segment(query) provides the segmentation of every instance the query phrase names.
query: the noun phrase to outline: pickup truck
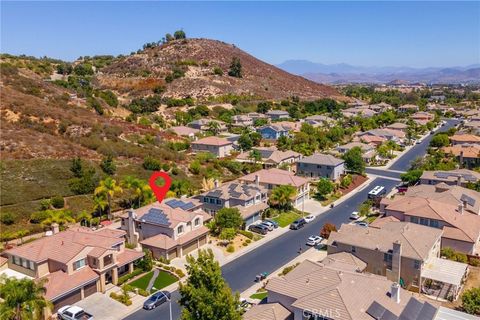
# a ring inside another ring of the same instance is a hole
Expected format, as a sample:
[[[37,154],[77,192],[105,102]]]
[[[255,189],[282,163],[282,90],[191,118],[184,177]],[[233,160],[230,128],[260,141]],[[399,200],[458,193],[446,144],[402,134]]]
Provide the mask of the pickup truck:
[[[81,308],[81,307],[68,305],[61,308],[57,311],[57,315],[59,319],[66,320],[94,320],[94,317],[86,312]]]

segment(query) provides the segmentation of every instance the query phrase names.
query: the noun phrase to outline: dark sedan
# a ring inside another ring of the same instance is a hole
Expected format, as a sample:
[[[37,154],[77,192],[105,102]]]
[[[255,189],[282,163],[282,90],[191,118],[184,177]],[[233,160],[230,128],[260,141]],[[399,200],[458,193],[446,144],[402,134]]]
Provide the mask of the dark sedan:
[[[143,308],[147,310],[151,310],[154,309],[170,299],[171,295],[170,292],[166,291],[158,291],[151,296],[144,302],[143,307]]]

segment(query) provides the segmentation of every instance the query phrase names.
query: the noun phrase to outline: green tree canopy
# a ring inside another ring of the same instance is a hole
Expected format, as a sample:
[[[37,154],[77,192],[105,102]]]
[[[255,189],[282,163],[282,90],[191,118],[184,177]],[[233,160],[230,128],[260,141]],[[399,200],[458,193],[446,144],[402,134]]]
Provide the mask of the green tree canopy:
[[[181,283],[179,290],[181,296],[179,303],[183,307],[181,318],[183,320],[209,320],[213,319],[222,320],[241,320],[240,312],[238,308],[239,300],[238,294],[233,294],[222,276],[219,263],[214,258],[213,252],[209,249],[208,251],[204,250],[199,250],[197,260],[192,256],[187,256],[187,264],[186,268],[189,276],[185,284]]]
[[[280,209],[285,210],[291,209],[292,205],[292,201],[297,197],[297,191],[295,187],[288,185],[282,185],[274,188],[270,194],[269,201],[271,205]]]
[[[439,148],[444,147],[449,145],[450,143],[448,135],[444,133],[440,133],[435,135],[430,142],[430,146],[435,148]]]
[[[365,162],[363,159],[362,155],[362,151],[360,147],[354,147],[346,152],[343,157],[347,170],[357,173],[362,174],[365,172]]]
[[[186,39],[186,33],[182,30],[178,30],[174,32],[174,37],[176,40],[181,39]]]
[[[462,307],[467,313],[476,315],[480,315],[480,287],[476,287],[478,288],[473,288],[465,291],[462,295],[461,300],[462,298]]]
[[[243,220],[239,211],[238,208],[222,208],[216,213],[215,218],[215,223],[220,232],[226,228],[232,228],[236,230],[240,228],[243,224]]]
[[[325,199],[327,195],[334,191],[334,185],[330,180],[325,178],[322,178],[318,181],[317,186],[317,194],[320,198]]]
[[[228,73],[228,75],[233,77],[242,78],[242,66],[239,58],[237,57],[232,58],[232,59]]]
[[[400,177],[402,181],[408,183],[409,185],[413,185],[419,180],[423,173],[423,170],[419,169],[412,169],[414,170],[410,170],[405,173],[401,174]]]
[[[44,298],[46,290],[44,286],[45,280],[36,281],[24,278],[23,279],[19,279],[2,275],[0,278],[0,298],[3,300],[0,303],[0,311],[1,319],[12,320],[43,319],[44,312],[44,308],[51,307],[51,303]]]
[[[116,166],[114,162],[113,158],[111,155],[107,155],[109,156],[103,158],[101,163],[100,164],[101,169],[106,173],[106,174],[111,175],[115,174],[116,170]]]

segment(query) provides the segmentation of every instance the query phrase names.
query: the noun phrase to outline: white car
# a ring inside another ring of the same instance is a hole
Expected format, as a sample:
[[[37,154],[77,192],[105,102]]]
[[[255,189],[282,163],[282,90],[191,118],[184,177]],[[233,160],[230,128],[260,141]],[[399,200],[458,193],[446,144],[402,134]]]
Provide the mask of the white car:
[[[353,220],[356,220],[360,218],[359,213],[360,212],[355,211],[351,213],[349,218]]]
[[[66,320],[94,320],[93,316],[91,314],[87,313],[81,308],[81,307],[68,305],[61,308],[57,311],[57,316],[59,319]]]
[[[308,223],[314,220],[315,218],[315,216],[313,215],[309,215],[305,217],[304,216],[304,220],[307,222],[305,223]]]
[[[306,244],[310,246],[315,246],[319,244],[323,239],[323,238],[319,236],[315,236],[311,235],[307,240]]]

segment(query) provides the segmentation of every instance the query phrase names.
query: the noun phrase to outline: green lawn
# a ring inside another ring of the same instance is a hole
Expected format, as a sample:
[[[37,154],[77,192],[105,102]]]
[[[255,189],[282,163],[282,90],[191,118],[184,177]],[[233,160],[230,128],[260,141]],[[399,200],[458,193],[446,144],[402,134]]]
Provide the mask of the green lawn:
[[[153,287],[158,290],[166,287],[173,283],[174,283],[179,280],[176,277],[169,273],[168,272],[160,271],[160,272],[154,283]]]
[[[267,297],[268,293],[267,291],[262,291],[264,292],[258,292],[254,294],[253,294],[249,297],[252,299],[257,299],[262,300]]]
[[[158,277],[155,279],[153,287],[157,290],[163,289],[167,286],[179,280],[174,276],[169,273],[164,271],[160,271]],[[145,290],[146,290],[149,283],[152,278],[154,272],[152,270],[143,276],[127,284],[128,285]],[[152,290],[152,292],[154,291],[156,290]]]
[[[272,219],[275,221],[279,224],[280,227],[285,227],[291,224],[292,222],[301,217],[301,215],[293,211],[286,211],[288,212],[284,212],[280,213],[280,215]]]
[[[128,284],[128,285],[141,289],[146,290],[147,287],[153,275],[153,271],[152,271],[150,272],[149,272],[143,276],[129,283]]]

